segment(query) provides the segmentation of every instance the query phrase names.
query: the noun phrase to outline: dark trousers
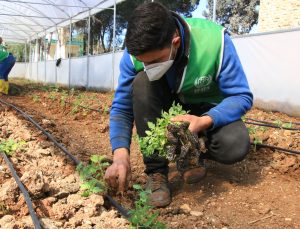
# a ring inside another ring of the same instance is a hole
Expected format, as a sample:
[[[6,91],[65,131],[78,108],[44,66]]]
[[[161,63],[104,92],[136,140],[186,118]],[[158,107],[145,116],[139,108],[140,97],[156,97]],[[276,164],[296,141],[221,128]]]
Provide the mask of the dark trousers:
[[[9,54],[9,56],[7,58],[0,62],[0,79],[7,81],[8,81],[8,76],[15,63],[16,59],[15,58],[12,54]]]
[[[159,80],[150,82],[144,72],[140,72],[136,77],[133,83],[133,108],[135,123],[138,135],[142,137],[146,136],[145,132],[148,128],[147,122],[151,122],[155,123],[157,118],[161,117],[161,110],[168,111],[174,101],[180,103],[175,93],[172,94],[165,77],[163,77]],[[244,123],[240,120],[239,120],[225,126],[206,132],[208,140],[207,145],[208,150],[206,158],[227,164],[232,164],[242,160],[248,153],[250,145],[249,135]],[[146,168],[146,174],[157,172],[166,174],[168,171],[168,160],[158,157],[143,157]],[[190,114],[200,116],[214,106],[210,104],[181,104],[185,110],[190,110]]]

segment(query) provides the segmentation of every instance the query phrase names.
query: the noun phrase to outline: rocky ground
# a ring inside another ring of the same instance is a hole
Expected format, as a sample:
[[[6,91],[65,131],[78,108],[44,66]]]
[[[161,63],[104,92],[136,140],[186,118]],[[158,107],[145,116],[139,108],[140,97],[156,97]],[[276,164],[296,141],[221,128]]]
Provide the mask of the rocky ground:
[[[213,162],[207,161],[208,176],[196,185],[185,185],[171,164],[170,178],[173,195],[173,201],[168,207],[156,210],[160,213],[159,220],[167,224],[168,228],[300,228],[300,156],[291,155],[269,149],[253,147],[245,160],[232,166],[224,165]],[[99,196],[82,197],[79,188],[79,178],[72,163],[39,132],[10,109],[0,105],[0,139],[12,138],[26,141],[24,149],[16,152],[11,159],[23,183],[29,191],[37,213],[45,228],[128,228],[129,224],[112,209],[104,207],[103,198]],[[54,87],[39,85],[18,80],[14,82],[21,86],[23,92],[17,96],[0,98],[13,103],[28,113],[59,140],[71,152],[79,159],[84,162],[88,161],[91,155],[96,154],[106,155],[112,158],[108,135],[109,127],[109,109],[113,97],[113,93],[106,93],[79,91],[75,90],[63,91]],[[3,160],[0,159],[0,228],[32,228],[31,219],[23,197],[20,193]],[[248,125],[252,138],[267,144],[300,151],[300,131],[293,131]],[[132,179],[131,184],[144,184],[147,176],[143,173],[144,167],[137,143],[134,139],[131,150]],[[300,118],[290,117],[282,113],[262,111],[254,108],[248,113],[246,117],[275,122],[299,122]],[[133,208],[133,200],[138,196],[131,186],[124,196],[114,196],[118,201],[128,208]],[[100,112],[83,109],[81,105],[102,111]]]

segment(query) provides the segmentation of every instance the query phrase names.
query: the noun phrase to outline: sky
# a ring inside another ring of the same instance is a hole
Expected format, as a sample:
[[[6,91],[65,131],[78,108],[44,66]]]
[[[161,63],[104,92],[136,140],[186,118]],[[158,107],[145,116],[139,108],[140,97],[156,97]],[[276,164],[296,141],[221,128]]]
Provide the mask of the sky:
[[[201,0],[200,3],[197,8],[193,13],[192,11],[193,18],[204,18],[203,13],[204,10],[206,10],[207,2],[207,0]]]

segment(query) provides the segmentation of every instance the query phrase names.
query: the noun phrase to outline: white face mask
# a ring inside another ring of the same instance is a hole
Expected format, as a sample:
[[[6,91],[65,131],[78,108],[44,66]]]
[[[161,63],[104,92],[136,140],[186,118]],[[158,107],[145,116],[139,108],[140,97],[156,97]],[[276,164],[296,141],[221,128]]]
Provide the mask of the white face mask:
[[[151,64],[146,66],[144,64],[144,70],[146,73],[149,79],[149,81],[153,81],[158,80],[165,74],[172,65],[174,61],[174,59],[171,59],[173,47],[173,45],[172,44],[170,53],[169,58],[167,61],[156,63]]]

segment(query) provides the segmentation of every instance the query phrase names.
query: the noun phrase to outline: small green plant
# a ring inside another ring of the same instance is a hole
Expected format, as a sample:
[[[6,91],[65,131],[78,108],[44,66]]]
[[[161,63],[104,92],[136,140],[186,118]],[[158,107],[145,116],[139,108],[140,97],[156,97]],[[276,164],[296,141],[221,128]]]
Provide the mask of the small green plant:
[[[241,119],[244,123],[246,120],[246,119],[245,115],[241,117]]]
[[[10,213],[10,211],[7,206],[3,203],[1,201],[0,206],[0,217],[4,215],[6,215]]]
[[[110,110],[109,106],[105,105],[103,109],[103,113],[108,114]]]
[[[19,142],[12,139],[8,139],[8,140],[1,141],[0,146],[0,151],[5,153],[6,154],[10,156],[17,150],[21,148],[26,142],[22,140],[23,141],[19,141]]]
[[[35,102],[39,102],[40,101],[40,97],[38,95],[34,94],[32,97],[33,101]]]
[[[166,225],[161,222],[157,221],[158,214],[157,212],[152,214],[149,211],[153,208],[149,203],[149,194],[152,193],[148,190],[143,190],[141,186],[137,184],[136,184],[132,187],[139,192],[139,198],[135,203],[135,209],[129,211],[130,216],[129,220],[130,224],[130,229],[146,228],[157,229],[167,229]]]
[[[281,127],[282,125],[282,121],[281,120],[277,120],[273,122],[276,126]]]
[[[65,91],[64,90],[61,94],[61,96],[60,101],[62,107],[63,105],[63,108],[66,104],[66,100],[68,96],[67,92]]]
[[[52,101],[56,100],[56,93],[53,91],[52,90],[48,96],[48,98],[52,100]]]
[[[79,164],[76,169],[79,174],[80,178],[83,183],[80,186],[82,190],[84,190],[83,194],[81,195],[86,197],[92,194],[93,193],[101,193],[105,192],[107,188],[106,187],[105,183],[103,180],[104,173],[106,168],[110,165],[107,161],[106,163],[106,157],[101,155],[92,155],[90,159],[91,162],[87,165]]]
[[[291,123],[284,123],[280,120],[277,120],[273,122],[275,125],[281,128],[292,128],[293,126],[294,125],[290,122]]]
[[[52,90],[56,88],[58,86],[55,85],[43,84],[40,86],[40,90],[43,91],[47,92]]]
[[[260,126],[258,129],[258,130],[263,132],[263,133],[267,131],[268,129],[268,128],[264,126]]]
[[[74,114],[79,112],[83,97],[80,93],[78,96],[77,94],[75,101],[74,100],[72,108],[71,113]]]
[[[174,102],[171,108],[170,108],[168,112],[163,111],[161,116],[162,117],[157,119],[156,124],[149,122],[148,123],[149,130],[145,132],[147,136],[139,138],[139,143],[141,150],[145,156],[149,156],[153,155],[155,151],[158,152],[158,155],[166,158],[167,154],[166,145],[167,144],[166,129],[172,118],[178,115],[183,115],[188,113],[189,112],[183,110],[181,105],[179,104],[175,105]]]
[[[268,131],[268,128],[263,126],[250,126],[252,127],[247,127],[248,131],[250,135],[256,135],[258,131],[260,131],[264,133],[267,129]]]
[[[255,135],[253,142],[254,146],[254,150],[256,153],[257,149],[257,144],[262,144],[262,140],[260,139],[256,136]]]
[[[283,123],[282,126],[284,128],[293,128],[293,124],[291,122],[289,123]]]

